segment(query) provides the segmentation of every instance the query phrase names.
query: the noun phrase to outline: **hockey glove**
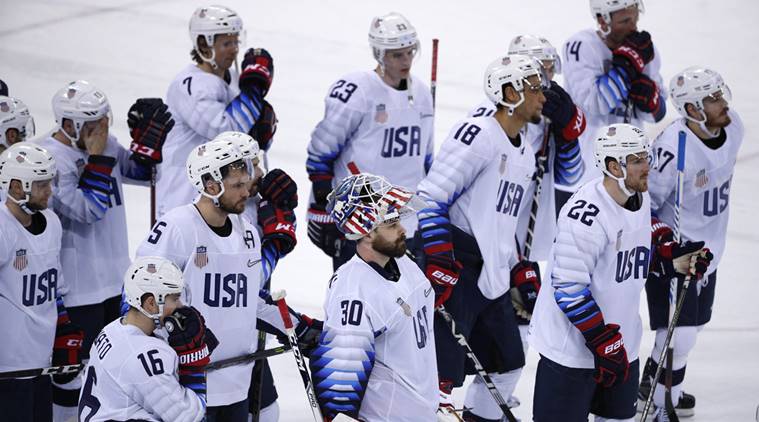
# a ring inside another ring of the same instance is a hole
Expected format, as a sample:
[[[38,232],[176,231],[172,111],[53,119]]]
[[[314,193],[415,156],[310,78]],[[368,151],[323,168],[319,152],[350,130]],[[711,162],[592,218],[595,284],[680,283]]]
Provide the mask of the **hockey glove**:
[[[653,60],[655,53],[650,34],[646,31],[637,31],[628,35],[623,44],[633,49],[643,61],[645,65],[649,63]]]
[[[339,230],[323,205],[311,204],[307,214],[308,225],[307,229],[309,238],[312,242],[315,245],[330,257],[337,257],[345,240],[344,236]]]
[[[253,137],[259,144],[261,150],[266,151],[270,148],[274,134],[276,133],[278,119],[272,107],[266,100],[262,100],[262,106],[259,118],[258,118],[250,131],[249,135]]]
[[[313,319],[304,314],[300,314],[298,323],[295,328],[295,332],[298,340],[298,346],[305,357],[310,357],[311,353],[319,344],[319,338],[323,330],[323,321]]]
[[[130,147],[133,159],[145,165],[152,165],[162,162],[162,146],[169,132],[173,127],[175,123],[167,107],[160,98],[139,98],[131,107],[128,112],[127,121],[132,139]]]
[[[606,324],[602,331],[594,338],[587,341],[586,345],[592,353],[594,357],[595,369],[594,378],[597,383],[605,387],[611,387],[623,383],[628,379],[629,373],[629,364],[622,336],[619,332],[620,327],[616,324]]]
[[[453,382],[446,380],[439,380],[439,402],[438,409],[436,413],[436,418],[437,422],[447,422],[460,421],[462,420],[455,411],[454,401],[452,396]]]
[[[704,241],[678,243],[673,241],[668,241],[656,246],[654,262],[655,265],[654,270],[660,273],[662,277],[669,279],[677,275],[685,275],[690,272],[697,280],[703,277],[713,256],[711,252],[706,248],[704,248]],[[691,267],[690,260],[692,255],[698,255],[692,269]]]
[[[266,96],[271,85],[274,74],[273,58],[265,48],[249,48],[246,52],[242,62],[241,73],[239,79],[239,89],[251,96],[254,89],[259,91],[262,97]]]
[[[52,366],[76,365],[81,363],[81,349],[83,344],[84,332],[68,318],[68,314],[63,304],[62,298],[58,297],[57,302],[58,314],[55,337],[53,348]],[[58,384],[65,384],[70,382],[78,375],[78,371],[69,374],[53,375],[53,380]]]
[[[277,207],[268,201],[263,200],[259,203],[258,214],[258,222],[262,229],[263,233],[263,242],[269,241],[273,243],[281,255],[285,255],[293,250],[297,242],[296,238],[295,225],[296,220],[295,215],[291,209],[282,207],[282,208]]]
[[[169,334],[168,343],[176,352],[179,359],[178,372],[180,384],[192,390],[197,394],[205,397],[206,391],[206,376],[205,367],[210,361],[210,356],[213,350],[218,345],[218,341],[211,331],[206,328],[204,318],[194,307],[182,307],[176,309],[171,315],[165,318],[164,325]]]
[[[546,101],[543,107],[542,114],[552,121],[556,134],[564,140],[569,141],[576,140],[584,131],[586,124],[584,114],[580,108],[575,105],[570,95],[560,86],[555,81],[551,81],[550,89],[544,90]]]
[[[540,269],[536,262],[523,260],[517,263],[511,270],[511,286],[519,292],[521,300],[521,304],[527,312],[531,314],[533,312],[538,293],[540,289],[541,283]]]
[[[647,113],[651,113],[657,122],[661,120],[666,113],[666,106],[659,92],[659,89],[656,83],[643,73],[637,78],[632,81],[629,93],[629,98],[636,107]]]
[[[259,184],[259,191],[262,198],[272,203],[276,206],[291,209],[295,209],[298,203],[297,186],[293,179],[281,169],[274,169],[269,171]]]

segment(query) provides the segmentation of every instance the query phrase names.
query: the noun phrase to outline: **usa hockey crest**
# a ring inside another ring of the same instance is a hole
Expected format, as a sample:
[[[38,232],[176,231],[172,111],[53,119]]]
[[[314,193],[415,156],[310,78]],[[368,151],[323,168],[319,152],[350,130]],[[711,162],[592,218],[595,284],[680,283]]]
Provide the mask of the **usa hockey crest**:
[[[697,172],[694,184],[696,188],[702,188],[708,183],[709,179],[706,173],[705,169],[701,169],[701,170]]]
[[[375,109],[375,115],[374,119],[377,123],[384,124],[388,119],[388,113],[387,113],[385,104],[378,104]]]
[[[26,268],[28,264],[27,253],[26,249],[20,249],[16,252],[13,267],[18,271],[22,271]]]
[[[208,264],[208,260],[207,249],[205,246],[198,246],[196,249],[195,260],[194,258],[194,263],[198,268],[202,268]]]

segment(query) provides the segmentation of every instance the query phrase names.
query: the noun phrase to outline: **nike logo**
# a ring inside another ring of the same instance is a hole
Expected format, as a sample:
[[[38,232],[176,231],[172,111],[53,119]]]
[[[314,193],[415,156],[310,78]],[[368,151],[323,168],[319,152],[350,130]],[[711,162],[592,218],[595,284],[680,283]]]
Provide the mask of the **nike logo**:
[[[427,297],[428,297],[431,292],[432,292],[433,288],[431,286],[430,288],[424,291],[424,296]]]
[[[259,263],[262,260],[260,259],[255,260],[249,259],[247,263],[248,268],[249,267],[252,267]]]

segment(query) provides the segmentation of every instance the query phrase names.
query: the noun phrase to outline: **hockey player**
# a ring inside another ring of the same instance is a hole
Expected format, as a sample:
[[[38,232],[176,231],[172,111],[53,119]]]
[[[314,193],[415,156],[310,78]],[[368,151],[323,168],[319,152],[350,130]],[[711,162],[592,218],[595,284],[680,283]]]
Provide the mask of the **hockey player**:
[[[96,421],[125,420],[200,421],[205,417],[205,399],[206,379],[204,366],[208,364],[210,355],[218,343],[212,333],[206,329],[203,318],[194,308],[181,307],[180,297],[184,284],[182,272],[169,260],[158,257],[140,257],[133,262],[124,274],[124,288],[129,310],[125,316],[110,323],[99,333],[93,345],[79,402],[79,420]]]
[[[56,158],[57,175],[53,199],[53,209],[61,220],[63,231],[61,256],[63,276],[69,288],[66,300],[71,320],[84,329],[83,357],[87,358],[90,345],[103,326],[119,316],[120,296],[122,281],[116,274],[125,270],[129,263],[125,209],[123,202],[122,182],[141,182],[149,179],[150,167],[156,158],[160,159],[161,147],[167,129],[171,124],[171,115],[138,101],[130,110],[130,124],[136,128],[132,133],[131,153],[119,144],[116,138],[109,133],[109,126],[112,120],[110,105],[104,93],[84,80],[68,83],[53,96],[52,104],[57,126],[48,137],[38,142]],[[53,396],[56,406],[55,419],[64,420],[74,413],[80,381],[76,380],[65,387],[54,385]]]
[[[56,174],[55,160],[47,151],[33,144],[24,143],[12,145],[0,154],[0,188],[8,194],[0,209],[0,280],[0,313],[4,325],[8,328],[4,332],[4,346],[0,352],[0,372],[47,367],[51,365],[79,364],[83,333],[69,319],[61,297],[64,292],[60,259],[62,229],[59,218],[47,207],[52,194],[52,182]],[[35,378],[0,380],[0,405],[4,420],[35,422],[52,420],[52,395],[50,376],[40,376]],[[67,382],[77,374],[55,375],[57,382]]]
[[[639,298],[649,270],[649,259],[659,251],[650,251],[652,230],[648,186],[650,144],[642,130],[627,124],[613,124],[601,130],[595,143],[596,165],[605,175],[580,188],[562,209],[557,226],[558,230],[549,260],[548,279],[540,291],[530,327],[530,343],[541,355],[537,370],[533,412],[533,421],[586,421],[590,413],[596,415],[596,421],[617,420],[633,421],[639,369],[638,354],[642,330],[639,308]],[[673,251],[669,262],[682,272],[690,271],[690,255],[703,252],[703,242],[687,242],[682,245],[670,244]],[[695,267],[702,271],[707,264],[700,255]]]
[[[567,90],[571,96],[585,112],[588,128],[580,139],[586,169],[585,176],[575,183],[557,184],[557,189],[565,191],[564,201],[583,184],[600,176],[594,165],[593,144],[596,134],[601,127],[615,123],[629,123],[642,128],[644,122],[659,122],[666,113],[665,91],[660,73],[661,57],[654,45],[648,32],[638,30],[637,24],[640,13],[644,11],[643,0],[589,0],[591,15],[598,28],[582,30],[568,39],[564,49],[564,79]],[[563,205],[560,200],[557,209]]]
[[[539,124],[544,103],[541,64],[535,59],[521,55],[506,55],[498,58],[487,67],[484,77],[485,94],[498,109],[492,116],[472,117],[457,123],[443,143],[429,174],[418,187],[420,197],[426,201],[426,208],[419,213],[419,230],[425,261],[423,265],[426,275],[436,287],[439,303],[443,302],[504,397],[510,397],[525,361],[516,320],[508,292],[511,279],[518,287],[530,285],[537,291],[539,276],[537,263],[520,260],[514,239],[519,216],[529,210],[529,198],[524,194],[530,190],[535,169],[535,153],[521,133],[527,123]],[[441,395],[440,407],[453,408],[450,396],[453,387],[462,385],[465,374],[465,355],[441,317],[434,322]],[[477,378],[468,389],[465,406],[472,410],[463,415],[481,420],[500,420],[502,413],[482,382]]]
[[[237,132],[226,132],[192,150],[187,158],[187,175],[200,197],[197,202],[178,207],[161,217],[138,248],[137,256],[162,256],[174,262],[184,273],[185,281],[183,300],[200,311],[220,342],[212,360],[239,356],[255,351],[257,338],[256,319],[260,318],[277,330],[284,332],[284,326],[276,306],[263,303],[259,295],[260,286],[271,274],[279,259],[291,251],[296,244],[294,212],[288,205],[294,203],[287,190],[271,189],[269,185],[280,181],[260,178],[261,171],[236,147],[241,141],[254,142],[250,136]],[[252,362],[215,371],[208,376],[208,403],[207,416],[209,421],[248,421],[248,394],[253,366]],[[304,343],[302,347],[307,354],[315,344],[322,323],[295,313],[298,324],[296,331]],[[262,228],[263,237],[250,221],[242,215],[251,191],[251,184],[257,184],[263,195],[258,212],[258,223]],[[276,420],[277,407],[275,403],[262,410],[261,420]],[[268,411],[275,412],[273,418],[267,415]]]
[[[554,194],[554,181],[559,185],[572,185],[584,175],[584,168],[578,139],[585,129],[586,123],[584,113],[573,101],[567,92],[554,80],[554,76],[562,73],[562,61],[556,50],[547,39],[534,35],[520,35],[511,40],[507,54],[521,54],[535,58],[542,64],[544,91],[546,98],[542,113],[545,118],[538,124],[528,123],[525,130],[525,139],[538,155],[537,159],[544,155],[545,171],[542,182],[540,199],[531,258],[538,260],[545,260],[552,240],[558,209],[555,205]],[[495,113],[496,107],[490,100],[486,100],[470,113],[470,117],[489,116]],[[525,214],[520,220],[519,239],[521,245],[524,241],[529,214]],[[527,197],[532,198],[532,192],[527,192]],[[561,196],[563,191],[557,191],[556,195]]]
[[[166,141],[166,159],[158,168],[156,187],[157,213],[159,217],[174,208],[191,202],[196,196],[196,192],[186,183],[185,160],[192,149],[207,142],[224,131],[238,131],[249,134],[260,142],[261,149],[268,149],[276,126],[276,118],[272,106],[264,99],[271,84],[274,70],[272,58],[266,50],[252,48],[247,51],[242,62],[242,73],[238,76],[233,66],[237,60],[241,38],[244,34],[242,18],[234,11],[225,6],[206,6],[197,8],[190,19],[189,32],[193,47],[191,54],[194,63],[188,65],[172,80],[167,93],[167,104],[177,123]]]
[[[695,406],[695,397],[682,392],[688,354],[696,344],[697,333],[710,321],[716,286],[716,269],[724,253],[729,212],[730,188],[738,151],[743,141],[744,129],[740,117],[729,108],[730,90],[718,73],[705,67],[693,66],[679,73],[670,80],[669,91],[671,99],[682,118],[671,123],[654,141],[653,147],[659,161],[659,169],[651,174],[651,189],[652,207],[661,222],[654,234],[655,243],[664,245],[673,238],[672,229],[675,223],[675,200],[678,135],[681,130],[686,133],[686,142],[683,197],[680,212],[680,233],[684,240],[703,239],[714,257],[705,278],[690,284],[674,334],[674,352],[672,394],[676,412],[680,416],[693,416]],[[646,288],[651,325],[656,332],[656,341],[651,356],[657,360],[662,349],[668,324],[668,287],[672,274],[667,269],[650,274]],[[650,358],[645,367],[639,399],[645,402],[657,364]],[[660,385],[655,392],[654,403],[660,407],[664,404],[664,388]]]
[[[30,138],[35,135],[35,129],[34,120],[29,111],[28,107],[21,101],[12,97],[0,96],[0,152],[14,144]]]
[[[406,256],[405,230],[400,220],[406,216],[414,216],[420,201],[410,192],[378,176],[362,173],[344,178],[329,196],[327,209],[340,231],[349,239],[356,241],[356,254],[332,275],[324,304],[325,326],[317,348],[312,354],[311,367],[318,399],[324,415],[329,421],[339,413],[365,421],[434,421],[438,394],[435,378],[429,375],[436,373],[435,347],[433,327],[434,295],[430,283],[414,262]]]
[[[339,181],[356,170],[349,170],[350,162],[363,172],[368,172],[386,177],[391,183],[403,186],[416,186],[429,170],[433,155],[433,117],[432,100],[427,84],[410,73],[413,62],[420,49],[419,41],[416,30],[406,18],[396,12],[373,18],[369,30],[369,41],[377,66],[372,70],[351,73],[344,76],[331,86],[325,99],[325,116],[311,134],[306,167],[312,184],[311,202],[308,214],[308,234],[312,242],[333,259],[333,268],[337,269],[343,263],[348,261],[355,252],[355,242],[347,241],[331,220],[325,209],[327,195]],[[412,235],[416,225],[413,220],[409,220],[407,230]]]

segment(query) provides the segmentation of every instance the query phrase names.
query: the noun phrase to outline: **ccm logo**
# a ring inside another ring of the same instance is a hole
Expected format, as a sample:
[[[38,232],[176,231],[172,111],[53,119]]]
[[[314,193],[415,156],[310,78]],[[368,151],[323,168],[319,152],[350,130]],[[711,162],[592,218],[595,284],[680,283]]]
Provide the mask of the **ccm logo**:
[[[81,347],[83,342],[82,340],[76,339],[68,339],[66,343],[66,347]]]
[[[446,274],[439,270],[435,270],[432,274],[433,277],[442,282],[446,284],[453,285],[455,285],[458,280],[458,278]]]
[[[624,345],[623,339],[621,337],[620,339],[613,343],[605,347],[604,352],[605,356],[613,353],[619,349]]]

